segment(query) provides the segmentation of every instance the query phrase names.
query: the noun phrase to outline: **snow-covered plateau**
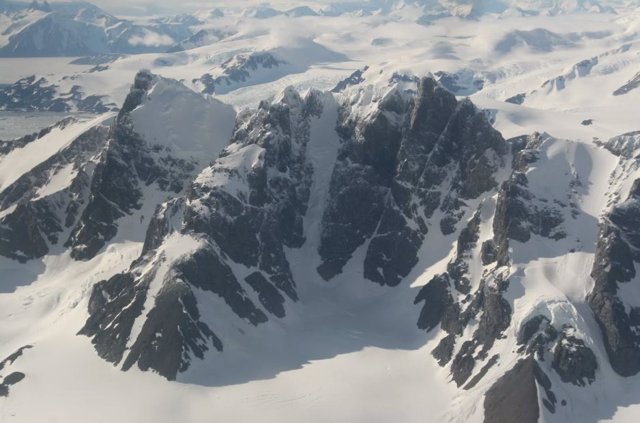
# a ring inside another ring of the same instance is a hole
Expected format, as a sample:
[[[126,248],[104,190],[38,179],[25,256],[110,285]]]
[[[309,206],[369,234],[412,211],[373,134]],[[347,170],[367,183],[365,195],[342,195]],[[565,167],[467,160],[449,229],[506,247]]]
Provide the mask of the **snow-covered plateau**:
[[[640,8],[638,0],[360,0],[189,2],[207,6],[177,14],[123,16],[86,2],[0,0],[0,423],[227,422],[634,423],[640,420]]]

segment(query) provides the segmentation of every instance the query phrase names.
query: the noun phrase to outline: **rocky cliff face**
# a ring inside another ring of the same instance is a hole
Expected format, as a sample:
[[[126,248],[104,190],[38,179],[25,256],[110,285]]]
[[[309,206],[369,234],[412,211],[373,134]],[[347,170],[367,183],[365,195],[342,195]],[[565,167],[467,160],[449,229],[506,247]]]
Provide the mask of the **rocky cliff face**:
[[[41,258],[56,248],[68,248],[72,257],[78,260],[90,260],[118,234],[120,219],[155,208],[158,196],[176,196],[202,167],[197,157],[189,157],[168,146],[144,139],[144,128],[138,127],[132,117],[131,112],[140,107],[146,107],[150,92],[158,81],[157,77],[143,71],[138,74],[121,110],[116,117],[102,118],[64,144],[62,148],[5,187],[0,193],[0,219],[3,235],[0,241],[0,254],[19,260]],[[46,143],[57,143],[67,135],[59,132],[74,122],[66,120],[54,127],[17,141],[3,144],[9,160],[12,151],[29,146],[33,148],[47,148]],[[140,223],[145,219],[140,214]]]
[[[584,387],[594,382],[599,365],[593,351],[580,337],[574,326],[577,322],[573,318],[561,324],[562,319],[553,311],[536,312],[536,308],[543,309],[548,306],[538,305],[522,320],[514,322],[513,279],[521,280],[520,259],[511,256],[526,248],[527,243],[542,242],[549,244],[566,242],[567,229],[580,214],[575,203],[562,203],[558,198],[572,198],[571,187],[578,183],[569,181],[566,191],[544,193],[534,189],[530,180],[541,168],[541,161],[551,140],[548,135],[534,134],[502,142],[508,151],[503,155],[512,159],[506,162],[500,174],[509,176],[497,187],[485,195],[477,210],[459,233],[455,252],[444,273],[438,274],[422,288],[415,301],[423,306],[417,325],[428,332],[439,328],[444,333],[432,354],[439,364],[450,368],[451,378],[458,386],[468,390],[476,389],[497,364],[505,361],[505,355],[518,357],[516,366],[496,381],[486,393],[485,406],[485,421],[515,421],[521,418],[525,421],[537,421],[542,413],[536,404],[543,403],[547,413],[556,413],[557,401],[550,378],[545,373],[554,371],[562,382]],[[505,350],[504,345],[510,345],[511,351]],[[516,330],[515,339],[509,334]]]
[[[258,109],[239,116],[231,143],[214,163],[198,175],[185,196],[162,206],[150,225],[145,246],[145,254],[126,276],[119,275],[98,288],[107,290],[108,295],[94,293],[98,315],[93,315],[84,331],[93,338],[100,354],[118,363],[126,348],[122,341],[115,352],[111,347],[115,339],[125,340],[131,336],[125,325],[114,325],[122,294],[131,302],[137,292],[141,294],[136,319],[140,314],[152,279],[162,279],[161,293],[170,292],[176,303],[194,287],[211,292],[222,298],[238,317],[258,326],[271,317],[282,318],[286,313],[286,301],[297,301],[298,296],[285,249],[301,247],[305,241],[302,228],[314,175],[311,160],[307,155],[311,120],[320,119],[327,104],[337,101],[330,95],[311,91],[305,98],[289,88],[273,103],[263,102]],[[418,252],[424,243],[433,221],[437,231],[450,235],[468,210],[466,202],[499,185],[493,176],[504,164],[508,145],[470,102],[459,102],[430,78],[419,81],[417,93],[393,83],[369,115],[358,116],[358,106],[343,103],[335,124],[342,140],[330,181],[329,197],[322,218],[318,273],[327,280],[340,273],[357,248],[366,243],[368,247],[362,266],[365,278],[382,285],[397,286],[418,262]],[[188,257],[176,257],[161,276],[150,276],[159,270],[149,263],[158,262],[175,231],[199,244]],[[189,339],[176,340],[163,335],[157,349],[145,354],[164,354],[164,342],[170,343],[173,357],[198,356],[201,351],[188,347]],[[140,338],[147,334],[144,327],[123,366],[136,361],[141,368],[150,367],[135,354],[135,345],[152,345],[151,340]],[[175,359],[170,366],[151,367],[173,379],[189,362]],[[157,297],[154,304],[148,305],[145,325],[156,326],[157,322],[149,320],[161,301]],[[121,328],[105,341],[101,328]],[[258,301],[251,301],[246,289],[254,290]],[[175,306],[186,316],[190,313],[185,306]],[[164,288],[179,283],[182,290]],[[198,338],[206,339],[207,330],[199,332]],[[105,296],[114,300],[103,305]],[[102,313],[112,306],[114,313]],[[117,294],[110,291],[119,286]]]
[[[219,70],[219,75],[214,77],[209,73],[204,74],[203,76],[192,81],[195,86],[203,93],[208,94],[228,92],[230,86],[236,85],[248,81],[252,74],[251,73],[274,69],[287,63],[268,52],[254,52],[250,54],[240,54],[231,58],[220,65]]]
[[[95,174],[97,158],[106,147],[109,130],[107,126],[99,123],[76,138],[58,153],[34,167],[0,192],[1,225],[0,254],[21,261],[43,257],[51,251],[51,247],[63,243],[68,234],[77,224],[81,213],[89,199],[91,182]],[[42,136],[31,141],[35,143],[47,135],[41,133]]]
[[[224,354],[226,344],[234,341],[225,335],[230,315],[255,327],[287,318],[289,307],[300,299],[299,286],[307,281],[294,279],[288,252],[303,247],[307,241],[303,223],[309,218],[311,189],[317,177],[309,146],[313,126],[334,107],[339,111],[331,125],[339,137],[338,153],[330,171],[328,193],[320,219],[317,274],[328,283],[341,274],[347,265],[359,270],[366,281],[391,289],[401,289],[402,282],[420,263],[424,249],[449,248],[438,243],[447,238],[455,242],[443,272],[438,272],[416,293],[415,304],[419,307],[418,328],[439,334],[432,356],[440,365],[449,368],[452,381],[462,389],[486,391],[485,421],[500,421],[512,407],[535,421],[541,414],[558,412],[557,383],[583,387],[596,383],[601,363],[582,333],[579,318],[561,318],[554,307],[537,305],[523,317],[516,314],[514,298],[524,268],[519,255],[533,242],[573,246],[572,227],[585,218],[576,200],[581,181],[578,174],[553,193],[538,190],[539,177],[557,141],[544,133],[504,140],[470,101],[459,101],[433,79],[396,75],[372,97],[360,97],[367,84],[362,81],[347,86],[336,95],[312,91],[303,97],[289,88],[276,98],[238,116],[230,143],[213,163],[200,172],[187,190],[159,206],[149,225],[142,255],[127,272],[97,284],[90,299],[89,318],[81,333],[90,337],[99,355],[126,370],[134,366],[175,380],[197,360],[214,353]],[[504,373],[497,364],[511,362],[513,369]],[[562,308],[572,309],[572,302],[560,302]],[[120,120],[133,106],[125,105]],[[525,386],[513,382],[526,378]]]
[[[142,208],[145,195],[145,188],[154,185],[163,191],[176,194],[182,190],[186,182],[195,170],[195,164],[172,156],[168,151],[154,146],[143,139],[137,131],[130,117],[130,112],[139,107],[155,82],[155,76],[141,71],[136,77],[133,87],[109,132],[107,145],[97,162],[91,186],[91,194],[78,224],[71,233],[65,246],[70,248],[72,257],[79,259],[90,259],[118,233],[117,220]]]
[[[621,376],[631,376],[640,372],[640,336],[637,331],[640,326],[640,309],[632,296],[626,298],[620,292],[624,285],[637,283],[635,263],[639,262],[640,234],[640,180],[635,179],[634,172],[638,165],[636,154],[640,137],[637,133],[629,133],[611,140],[604,146],[621,158],[617,176],[627,183],[616,194],[618,200],[600,222],[600,231],[592,273],[595,285],[588,297],[588,301],[602,332],[604,344],[613,368]]]
[[[104,279],[91,287],[86,321],[78,333],[89,338],[99,356],[121,368],[156,372],[168,379],[178,379],[201,360],[218,360],[238,346],[238,340],[275,327],[282,329],[305,313],[312,284],[366,286],[354,301],[367,301],[371,291],[398,299],[403,310],[411,310],[412,329],[422,344],[429,341],[432,356],[459,389],[471,392],[470,398],[484,397],[484,421],[534,421],[547,417],[560,418],[577,405],[566,392],[597,390],[609,368],[626,377],[640,371],[639,308],[633,290],[640,247],[638,228],[640,188],[637,157],[638,134],[626,134],[592,149],[591,154],[615,154],[619,161],[604,195],[580,158],[585,145],[537,133],[505,140],[469,100],[459,100],[433,78],[395,74],[373,85],[361,71],[330,93],[311,90],[303,95],[290,88],[242,113],[186,89],[181,84],[140,71],[120,112],[84,126],[69,120],[39,134],[0,144],[0,167],[3,159],[53,140],[61,147],[16,178],[0,180],[0,255],[25,262],[54,254],[68,254],[77,262],[99,257],[111,243],[134,238],[142,250],[126,271]],[[603,211],[583,199],[590,195],[603,203]],[[592,266],[591,275],[564,271]],[[16,377],[0,382],[2,396]],[[144,229],[134,236],[126,232],[134,226]],[[601,347],[592,327],[602,330]],[[562,280],[574,278],[581,291]],[[63,144],[58,133],[72,134]]]
[[[0,88],[0,110],[19,111],[67,112],[74,111],[90,113],[103,113],[117,110],[116,104],[108,103],[104,96],[94,95],[85,95],[81,87],[77,85],[72,86],[68,92],[63,92],[60,87],[43,77],[37,78],[33,75],[21,79],[6,87]]]
[[[91,299],[92,315],[82,332],[92,337],[98,351],[104,357],[117,363],[123,358],[127,338],[134,342],[122,365],[125,369],[136,363],[142,369],[153,369],[171,379],[187,368],[193,356],[202,358],[204,352],[212,347],[222,351],[223,345],[206,323],[199,320],[200,312],[193,290],[202,290],[221,298],[237,317],[257,326],[271,318],[284,318],[286,302],[299,299],[284,249],[298,248],[304,243],[302,220],[307,208],[312,170],[306,152],[311,120],[320,117],[328,97],[313,91],[303,99],[294,90],[287,90],[274,103],[262,102],[258,110],[239,116],[231,143],[214,163],[199,174],[184,196],[163,205],[154,216],[147,235],[144,254],[127,274],[117,276],[99,285]],[[194,244],[190,251],[173,256],[168,253],[176,239]],[[143,320],[140,334],[131,334],[131,328],[136,318]],[[135,301],[136,309],[122,313],[121,303]],[[155,298],[149,296],[149,290],[157,292]]]
[[[376,110],[364,120],[350,118],[348,109],[344,110],[345,120],[339,127],[343,142],[331,183],[329,206],[323,218],[323,232],[320,249],[323,262],[317,270],[327,280],[338,274],[357,248],[369,241],[364,264],[364,278],[383,285],[397,286],[418,261],[417,255],[429,231],[427,222],[439,213],[438,230],[446,235],[452,233],[465,212],[465,200],[474,199],[497,185],[493,175],[500,166],[506,152],[506,146],[500,135],[487,123],[482,114],[469,102],[458,103],[455,98],[431,79],[420,80],[417,95],[409,95],[398,88],[388,91]]]

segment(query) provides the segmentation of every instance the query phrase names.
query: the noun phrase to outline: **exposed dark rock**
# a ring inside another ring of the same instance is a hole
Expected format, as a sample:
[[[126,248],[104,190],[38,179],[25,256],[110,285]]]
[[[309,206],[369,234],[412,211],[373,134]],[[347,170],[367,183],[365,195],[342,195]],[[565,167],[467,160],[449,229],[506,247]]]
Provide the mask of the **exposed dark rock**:
[[[90,260],[118,233],[118,219],[130,214],[141,207],[143,198],[142,190],[146,186],[155,184],[164,191],[178,193],[183,189],[186,180],[192,177],[195,170],[193,162],[172,157],[170,149],[148,145],[134,130],[129,113],[138,106],[157,78],[144,70],[137,74],[130,93],[117,119],[110,126],[98,125],[91,127],[62,149],[20,177],[0,193],[0,211],[9,209],[0,222],[0,254],[21,261],[39,258],[49,253],[51,247],[62,243],[71,249],[71,256],[78,260]],[[41,196],[39,191],[47,186],[53,177],[62,171],[69,172],[72,176],[69,185],[56,192]],[[18,141],[17,147],[21,147],[34,141],[36,137],[32,136]],[[62,128],[73,122],[65,120],[55,126]],[[38,134],[37,139],[45,135],[52,129],[47,129]],[[67,238],[63,240],[59,239],[62,234]]]
[[[485,80],[478,76],[474,75],[466,75],[471,72],[467,70],[463,70],[460,74],[441,71],[437,71],[435,74],[437,81],[450,92],[456,95],[470,95],[482,90],[484,88]]]
[[[145,237],[142,254],[143,255],[160,247],[165,238],[172,233],[180,230],[183,220],[183,215],[185,206],[185,202],[183,198],[176,198],[159,205],[150,222]]]
[[[259,272],[255,272],[245,278],[246,282],[253,288],[256,293],[258,293],[260,302],[268,311],[276,316],[281,318],[285,316],[284,304],[285,300],[279,291]]]
[[[373,172],[369,169],[363,169],[356,171],[338,163],[335,170],[330,189],[333,201],[325,212],[323,232],[322,236],[323,240],[319,251],[324,261],[318,268],[318,272],[324,279],[328,280],[339,274],[355,249],[371,236],[377,225],[384,209],[384,204],[386,196],[383,189],[372,186]]]
[[[256,326],[269,320],[267,314],[252,301],[232,269],[236,263],[256,270],[244,280],[257,294],[260,303],[268,313],[276,317],[284,317],[286,299],[297,300],[296,289],[284,248],[299,248],[304,242],[302,220],[306,212],[313,169],[305,156],[311,117],[319,115],[323,108],[321,93],[312,92],[305,100],[292,90],[287,90],[281,100],[272,104],[262,102],[257,111],[240,116],[230,147],[201,175],[223,175],[227,178],[237,178],[244,190],[236,191],[205,176],[197,178],[185,194],[162,205],[157,209],[148,229],[143,253],[128,272],[98,285],[92,295],[89,319],[83,333],[91,337],[100,355],[127,370],[135,365],[144,370],[154,370],[171,380],[188,368],[193,358],[201,358],[212,347],[222,352],[223,343],[212,330],[215,320],[204,321],[198,301],[200,295],[210,293],[222,299],[236,316]],[[163,248],[172,236],[189,237],[194,249],[181,257],[168,257]],[[224,165],[231,154],[246,155],[253,162],[250,169],[229,169]],[[155,300],[147,299],[151,281],[159,286]],[[139,318],[144,320],[139,334],[132,334],[133,323]],[[126,340],[132,337],[130,351],[125,353]],[[122,312],[124,302],[132,305]],[[214,310],[206,312],[207,316],[216,315]],[[145,316],[139,314],[146,303]]]
[[[466,341],[461,347],[460,351],[456,355],[453,360],[451,367],[451,373],[453,380],[457,385],[459,387],[465,383],[471,375],[475,366],[476,361],[473,355],[475,348],[475,341]]]
[[[241,54],[234,57],[221,64],[222,74],[214,78],[211,74],[204,74],[201,78],[192,80],[193,82],[200,85],[202,93],[210,94],[217,93],[222,94],[228,91],[231,85],[244,83],[250,79],[252,73],[260,69],[273,69],[287,63],[268,52],[254,52],[249,54]]]
[[[96,167],[91,186],[91,194],[88,203],[81,216],[79,223],[71,234],[65,245],[71,248],[73,258],[79,260],[87,260],[93,258],[117,233],[117,220],[141,207],[142,194],[138,175],[144,177],[150,175],[152,162],[143,158],[141,152],[144,147],[144,142],[125,125],[117,124],[111,129],[110,148],[105,151]]]
[[[5,378],[0,377],[0,397],[8,397],[10,392],[10,387],[17,384],[23,380],[27,376],[21,372],[13,372],[3,377]],[[14,364],[23,354],[25,350],[32,348],[32,346],[29,345],[22,347],[12,354],[0,362],[0,371],[4,369],[7,366]]]
[[[417,262],[417,253],[428,232],[426,222],[439,207],[445,213],[440,225],[445,234],[452,234],[464,213],[464,199],[475,198],[496,186],[493,175],[500,166],[507,148],[504,141],[487,122],[486,117],[468,101],[458,103],[453,95],[439,85],[431,78],[425,78],[420,81],[415,99],[411,100],[411,94],[396,89],[389,92],[379,103],[379,110],[365,121],[347,119],[339,129],[343,139],[343,145],[333,173],[330,192],[331,200],[323,218],[323,232],[319,251],[323,262],[317,270],[324,279],[330,279],[341,272],[355,250],[369,239],[365,263],[365,277],[380,284],[393,286],[399,284]],[[450,187],[441,187],[450,174],[455,175]],[[348,107],[342,113],[349,116]]]
[[[640,372],[640,337],[638,333],[640,322],[633,321],[631,311],[627,313],[623,301],[617,294],[619,283],[628,283],[636,276],[635,263],[639,259],[637,251],[640,244],[640,227],[637,223],[640,206],[632,188],[631,194],[628,200],[614,207],[602,222],[594,262],[594,266],[591,274],[595,283],[592,291],[587,298],[589,304],[602,331],[604,343],[613,369],[622,376],[631,376]]]
[[[155,300],[154,308],[149,312],[139,335],[130,350],[122,365],[123,370],[127,370],[136,363],[141,370],[153,369],[170,380],[174,380],[178,373],[187,369],[190,361],[184,358],[194,356],[202,359],[210,344],[220,351],[223,347],[222,343],[206,324],[201,321],[196,300],[190,288],[179,278],[164,285]]]
[[[93,168],[91,158],[105,147],[108,130],[105,126],[96,126],[79,136],[57,154],[41,163],[19,178],[0,193],[0,209],[14,208],[0,220],[0,254],[17,260],[24,261],[35,258],[39,258],[49,253],[50,245],[59,243],[59,235],[76,224],[81,210],[87,201]],[[46,197],[39,194],[39,188],[46,186],[53,174],[57,173],[72,165],[75,176],[67,187]]]
[[[437,276],[421,289],[415,303],[424,302],[418,325],[422,329],[431,330],[440,323],[442,329],[449,334],[441,341],[432,353],[442,367],[451,361],[451,376],[458,386],[465,384],[473,372],[477,360],[485,360],[495,341],[500,338],[511,322],[511,308],[501,294],[508,288],[508,281],[494,270],[487,274],[489,280],[481,280],[479,288],[471,295],[472,284],[468,274],[469,268],[467,260],[471,259],[479,238],[478,233],[482,215],[477,211],[467,225],[460,233],[457,245],[456,256],[447,267],[447,273]],[[456,355],[452,358],[457,336],[461,336],[466,326],[480,315],[477,328],[470,339],[463,344]],[[488,361],[468,386],[475,386],[492,365]],[[450,292],[453,288],[466,296],[463,301],[455,302]]]
[[[176,274],[172,276],[172,280],[178,281],[183,280],[200,289],[214,293],[221,297],[240,318],[246,319],[255,326],[268,320],[267,316],[248,299],[244,290],[237,280],[231,269],[224,261],[221,256],[209,247],[195,252],[175,265]]]
[[[448,308],[454,303],[449,290],[450,282],[447,274],[435,277],[421,289],[415,300],[416,304],[424,302],[418,322],[418,328],[429,331],[436,327],[441,321]]]
[[[134,276],[130,274],[119,274],[106,281],[102,281],[94,287],[89,300],[89,318],[79,333],[91,337],[99,356],[112,363],[117,363],[122,360],[133,325],[136,319],[142,314],[147,296],[148,279],[139,284],[134,284]]]
[[[444,366],[452,360],[456,340],[456,336],[450,333],[441,340],[436,348],[432,352],[433,357],[437,360],[440,366]]]
[[[441,365],[448,363],[451,358],[456,335],[460,335],[471,319],[482,313],[476,330],[473,334],[472,339],[465,342],[452,361],[451,370],[454,381],[460,386],[464,384],[471,375],[474,368],[476,359],[484,360],[495,341],[501,337],[511,320],[511,309],[500,293],[507,287],[506,281],[500,281],[493,287],[489,287],[486,282],[482,282],[481,286],[466,304],[466,308],[462,312],[459,304],[454,302],[449,295],[448,299],[444,302],[440,299],[442,309],[436,308],[442,324],[442,329],[449,333],[440,343],[432,353]],[[449,280],[447,274],[436,278],[438,285]],[[431,313],[427,313],[433,323],[435,320]],[[433,296],[432,302],[438,301],[438,296]],[[422,312],[427,314],[426,306]],[[427,297],[423,293],[422,297]]]
[[[343,91],[350,86],[357,85],[364,82],[363,74],[370,68],[366,66],[362,69],[356,70],[348,77],[338,83],[330,92],[337,93]]]
[[[371,281],[392,286],[397,286],[418,261],[416,255],[421,245],[422,237],[405,226],[405,221],[397,210],[388,210],[383,214],[378,231],[379,235],[372,239],[364,263],[364,276]]]
[[[471,389],[477,385],[477,384],[499,360],[499,355],[497,354],[492,356],[476,375],[464,386],[464,389],[467,390]]]
[[[45,255],[49,252],[48,244],[46,239],[39,230],[39,221],[37,217],[38,211],[35,207],[28,203],[22,204],[15,208],[14,212],[1,219],[3,224],[0,228],[0,254],[7,257],[23,262],[25,262],[34,257],[41,257]],[[52,231],[57,232],[62,229],[58,226],[49,227]]]
[[[637,140],[640,135],[640,131],[631,131],[615,137],[605,142],[598,140],[596,141],[598,145],[602,146],[613,154],[620,157],[622,159],[635,159],[637,155]]]
[[[494,273],[491,283],[482,280],[479,289],[460,303],[454,301],[451,292],[452,286],[458,286],[453,278],[458,267],[450,265],[447,273],[437,276],[422,288],[415,302],[424,302],[418,324],[421,329],[431,330],[440,323],[442,329],[449,334],[442,339],[432,353],[442,367],[451,361],[451,375],[459,387],[465,384],[475,368],[476,360],[485,360],[495,341],[501,338],[511,322],[511,306],[501,295],[508,288],[508,282],[499,275]],[[465,327],[478,316],[480,316],[477,328],[470,339],[463,344],[456,355],[452,357],[457,335],[461,336]],[[475,243],[476,236],[469,236],[475,232],[471,230],[467,232],[463,231],[458,246],[458,252],[461,258]],[[488,368],[477,374],[473,382],[473,386],[486,374]],[[480,219],[477,213],[467,228],[474,228]],[[462,280],[467,277],[462,273]]]
[[[637,88],[640,87],[640,73],[639,71],[632,79],[627,82],[622,86],[614,91],[612,95],[617,96],[624,95]]]
[[[232,142],[247,151],[262,150],[260,164],[255,165],[246,176],[248,195],[234,195],[223,188],[195,183],[189,194],[189,200],[200,207],[191,207],[185,210],[185,230],[206,234],[234,261],[249,267],[256,267],[268,277],[273,285],[286,294],[290,299],[297,300],[295,285],[287,259],[284,252],[284,247],[299,248],[304,242],[302,223],[307,206],[312,178],[312,168],[305,156],[305,147],[309,137],[309,119],[323,111],[317,92],[303,101],[296,92],[288,91],[283,102],[271,104],[263,103],[248,119],[234,135]],[[214,165],[211,171],[223,173],[228,171]],[[272,129],[267,132],[259,130],[267,125]]]
[[[515,95],[506,99],[505,102],[506,102],[518,105],[522,105],[525,101],[526,97],[526,93],[519,93]]]
[[[515,367],[504,374],[486,393],[484,403],[485,416],[484,423],[537,423],[540,415],[538,404],[538,393],[535,374],[538,366],[533,358],[527,358],[518,362]]]
[[[119,119],[123,119],[126,115],[132,111],[142,103],[145,94],[152,88],[155,78],[151,73],[145,70],[141,70],[136,75],[132,86],[129,93],[125,99],[123,106],[119,113]]]
[[[125,371],[137,363],[142,370],[153,369],[169,379],[175,379],[177,373],[186,370],[192,356],[203,358],[210,345],[222,351],[222,343],[205,322],[201,321],[196,299],[190,286],[214,293],[223,299],[238,316],[256,325],[266,321],[267,317],[249,299],[229,268],[212,249],[204,248],[173,264],[172,268],[163,278],[162,287],[144,321],[143,326],[122,365]],[[81,333],[90,336],[100,356],[109,361],[119,363],[123,358],[133,325],[142,312],[146,301],[150,282],[158,277],[156,269],[135,279],[134,272],[115,276],[108,281],[98,284],[92,294],[89,307],[90,316]],[[147,263],[143,260],[133,266],[147,267]]]
[[[16,360],[22,356],[26,350],[33,348],[31,345],[27,345],[22,347],[12,354],[10,355],[2,361],[0,363],[0,370],[4,369],[5,366],[13,364]]]
[[[480,213],[476,212],[465,228],[459,234],[457,248],[457,252],[455,260],[449,263],[447,267],[447,272],[451,278],[457,291],[463,294],[469,294],[471,290],[471,282],[467,276],[469,267],[467,260],[471,259],[473,250],[476,246],[478,239],[479,226],[481,219]]]
[[[563,382],[569,382],[578,386],[583,386],[595,382],[595,373],[598,367],[597,361],[594,353],[585,344],[583,340],[579,339],[572,335],[570,330],[566,329],[562,334],[555,348],[552,365],[553,369],[557,372]]]
[[[504,331],[508,328],[511,321],[511,308],[508,302],[502,296],[502,292],[505,288],[500,287],[496,289],[492,287],[485,287],[483,307],[483,312],[479,322],[478,328],[474,335],[474,339],[483,347],[482,352],[485,353],[492,347],[495,340],[499,339]]]
[[[537,315],[527,321],[522,325],[518,334],[517,341],[519,345],[527,344],[531,341],[536,334],[541,330],[541,326],[545,325],[549,325],[549,319],[545,316],[541,315]]]
[[[59,86],[52,84],[44,78],[37,78],[33,75],[21,79],[12,85],[0,89],[0,110],[18,111],[61,112],[79,111],[89,113],[103,113],[118,109],[114,103],[105,103],[105,96],[92,95],[87,97],[79,86],[73,86],[68,93],[59,93]]]
[[[567,325],[560,332],[552,325],[547,317],[537,314],[522,325],[518,334],[518,344],[521,345],[519,351],[543,361],[548,350],[552,357],[551,367],[557,372],[563,382],[581,386],[593,383],[598,366],[595,354],[585,345],[584,341],[574,336],[575,329]],[[552,392],[547,394],[550,404],[546,406],[554,413],[556,400]],[[550,392],[550,382],[548,382],[548,388]]]
[[[392,257],[397,244],[410,251],[401,257],[410,262],[410,267],[401,269],[405,275],[415,263],[415,253],[418,247],[414,234],[406,230],[406,220],[394,207],[395,202],[390,193],[389,187],[393,179],[396,155],[400,145],[401,131],[386,114],[381,112],[374,117],[370,121],[359,123],[357,128],[353,127],[342,128],[343,133],[348,133],[349,138],[358,137],[354,140],[346,141],[335,166],[330,188],[330,201],[323,218],[323,233],[319,251],[323,261],[318,270],[319,274],[327,280],[339,274],[355,249],[375,234],[376,230],[383,219],[386,232],[381,232],[382,238],[371,242],[367,257],[367,276],[375,278],[377,283],[397,284],[402,276],[397,271],[393,271],[396,266],[386,262],[385,257]],[[404,232],[404,237],[399,235],[398,231]],[[387,101],[395,102],[395,98]],[[385,102],[379,107],[384,108]]]
[[[136,75],[134,83],[114,124],[110,129],[107,147],[101,155],[94,171],[90,189],[91,194],[77,224],[64,245],[70,247],[72,258],[79,260],[87,260],[93,258],[118,232],[117,220],[141,208],[143,197],[142,188],[155,183],[163,190],[178,193],[182,190],[185,182],[192,174],[194,170],[193,164],[187,161],[171,157],[170,152],[162,151],[150,146],[136,133],[128,113],[141,104],[144,96],[152,87],[156,77],[147,71],[141,71]]]
[[[496,262],[497,258],[496,249],[495,244],[493,240],[487,240],[482,244],[481,253],[481,257],[483,265],[488,265]]]
[[[536,364],[534,371],[535,378],[537,383],[545,392],[546,398],[542,399],[543,404],[551,413],[555,413],[555,407],[557,403],[557,399],[551,388],[552,386],[550,379],[537,363]]]
[[[16,384],[22,381],[26,376],[24,373],[18,372],[13,372],[5,377],[2,383],[5,385],[11,386]]]
[[[544,361],[545,353],[549,347],[558,337],[558,332],[556,328],[550,324],[549,320],[546,316],[540,315],[536,315],[524,323],[519,330],[517,341],[520,346],[519,352],[529,354],[533,354],[539,361]]]
[[[531,136],[510,140],[514,157],[513,162],[513,172],[509,180],[503,183],[499,193],[493,225],[494,233],[493,244],[495,248],[494,253],[498,266],[508,265],[509,260],[508,253],[510,239],[524,243],[530,240],[532,234],[556,240],[565,238],[566,234],[562,229],[563,218],[562,213],[558,208],[548,204],[549,200],[537,198],[528,188],[528,182],[526,174],[529,165],[537,160],[537,150],[543,141],[541,135],[536,133]]]

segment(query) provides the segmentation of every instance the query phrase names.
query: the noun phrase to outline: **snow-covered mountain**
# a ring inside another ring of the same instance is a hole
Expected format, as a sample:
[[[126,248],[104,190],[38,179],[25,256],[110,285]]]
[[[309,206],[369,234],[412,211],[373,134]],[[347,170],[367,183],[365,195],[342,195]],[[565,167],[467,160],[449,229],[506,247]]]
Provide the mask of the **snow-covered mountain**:
[[[633,2],[529,0],[473,1],[432,0],[310,3],[293,7],[286,3],[251,4],[130,22],[85,4],[0,2],[2,24],[18,35],[46,19],[93,28],[186,28],[187,35],[146,54],[101,47],[76,58],[1,58],[0,124],[41,112],[72,115],[34,133],[0,141],[0,421],[131,422],[285,421],[338,422],[636,422],[640,411],[640,299],[637,270],[640,259],[640,130],[637,112],[640,60],[640,21]]]
[[[0,6],[1,20],[0,57],[81,56],[111,53],[139,53],[164,51],[176,43],[194,35],[190,29],[195,22],[187,20],[179,21],[160,21],[147,24],[139,24],[114,17],[94,5],[85,2],[55,3],[50,4],[45,2],[24,3],[23,7],[8,7],[19,3],[7,3],[7,6]]]
[[[40,258],[48,254],[57,246],[70,248],[72,257],[80,259],[91,258],[117,234],[116,221],[123,215],[145,206],[145,195],[161,196],[163,192],[180,192],[187,177],[197,170],[204,151],[218,151],[226,141],[234,113],[232,109],[217,104],[216,100],[206,101],[187,89],[170,81],[155,83],[150,75],[139,74],[131,93],[112,125],[104,125],[115,118],[110,115],[88,124],[64,121],[43,133],[7,145],[2,161],[3,173],[2,183],[3,201],[1,249],[6,256],[21,261]],[[194,119],[194,126],[188,129],[188,138],[177,123],[185,119]],[[166,126],[150,124],[161,115]],[[166,98],[171,100],[177,111],[166,109]],[[219,134],[219,139],[211,144],[213,130]],[[151,213],[156,204],[151,204],[145,213]],[[145,96],[154,96],[153,101],[145,101]],[[142,101],[146,107],[135,109]],[[79,129],[61,131],[69,126]],[[149,193],[144,192],[143,187],[149,187]],[[200,128],[200,135],[193,131]]]
[[[475,413],[475,395],[484,395],[483,421],[509,421],[510,409],[524,410],[517,421],[550,421],[586,404],[569,393],[577,388],[601,393],[614,371],[622,378],[637,374],[633,295],[620,295],[618,285],[634,279],[633,231],[637,136],[629,133],[598,146],[561,140],[543,133],[505,140],[469,100],[459,101],[433,79],[394,74],[385,82],[364,78],[334,93],[310,91],[303,96],[290,87],[271,101],[239,114],[214,100],[207,100],[178,83],[141,71],[118,115],[107,115],[91,122],[65,121],[41,133],[2,146],[2,256],[28,267],[53,255],[73,266],[117,253],[122,241],[143,243],[139,257],[131,256],[129,269],[95,282],[70,313],[87,317],[78,334],[90,338],[99,356],[125,370],[152,370],[171,380],[192,381],[203,377],[191,370],[202,362],[243,363],[251,358],[239,352],[285,340],[306,324],[306,313],[334,313],[320,305],[329,298],[378,313],[408,312],[388,329],[415,319],[406,330],[417,340],[435,332],[432,357],[451,374],[452,382],[469,395],[459,403],[468,418]],[[10,399],[32,376],[19,355],[38,356],[38,342],[30,342],[12,361],[6,389]],[[617,176],[608,182],[588,161]],[[568,274],[587,279],[591,262],[593,280],[566,281]],[[22,277],[19,264],[12,271]]]
[[[137,22],[118,18],[87,2],[35,2],[4,1],[0,6],[0,57],[25,57],[80,56],[103,54],[133,54],[166,51],[179,51],[213,43],[224,37],[228,32],[212,27],[212,23],[226,15],[220,9]],[[246,20],[263,20],[287,16],[293,18],[304,18],[322,15],[330,16],[396,15],[406,9],[415,14],[415,20],[428,25],[434,20],[453,16],[458,17],[476,19],[488,14],[509,16],[552,15],[581,12],[602,13],[614,13],[631,7],[622,2],[607,6],[595,0],[440,0],[393,1],[334,2],[317,11],[305,5],[282,11],[264,4],[231,12],[230,16]]]

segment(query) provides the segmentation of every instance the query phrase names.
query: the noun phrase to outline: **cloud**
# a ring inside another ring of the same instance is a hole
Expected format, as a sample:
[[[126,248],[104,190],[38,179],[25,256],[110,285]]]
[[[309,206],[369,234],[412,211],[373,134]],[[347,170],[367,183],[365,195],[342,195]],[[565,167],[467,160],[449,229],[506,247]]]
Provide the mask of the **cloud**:
[[[133,46],[140,46],[140,45],[153,47],[158,46],[168,46],[173,44],[176,42],[172,38],[167,35],[160,34],[145,29],[145,33],[142,35],[136,35],[129,38],[128,43]]]
[[[186,0],[178,2],[174,0],[87,0],[94,4],[113,14],[120,15],[153,15],[183,13],[190,13],[199,10],[217,8],[215,7],[230,8],[238,8],[254,6],[267,3],[264,0],[235,0],[232,2],[221,0]],[[283,0],[273,0],[268,3],[276,8],[287,9],[301,4],[301,1]],[[312,0],[304,3],[314,7],[332,2],[332,0]],[[50,2],[65,1],[70,0],[49,0]]]

